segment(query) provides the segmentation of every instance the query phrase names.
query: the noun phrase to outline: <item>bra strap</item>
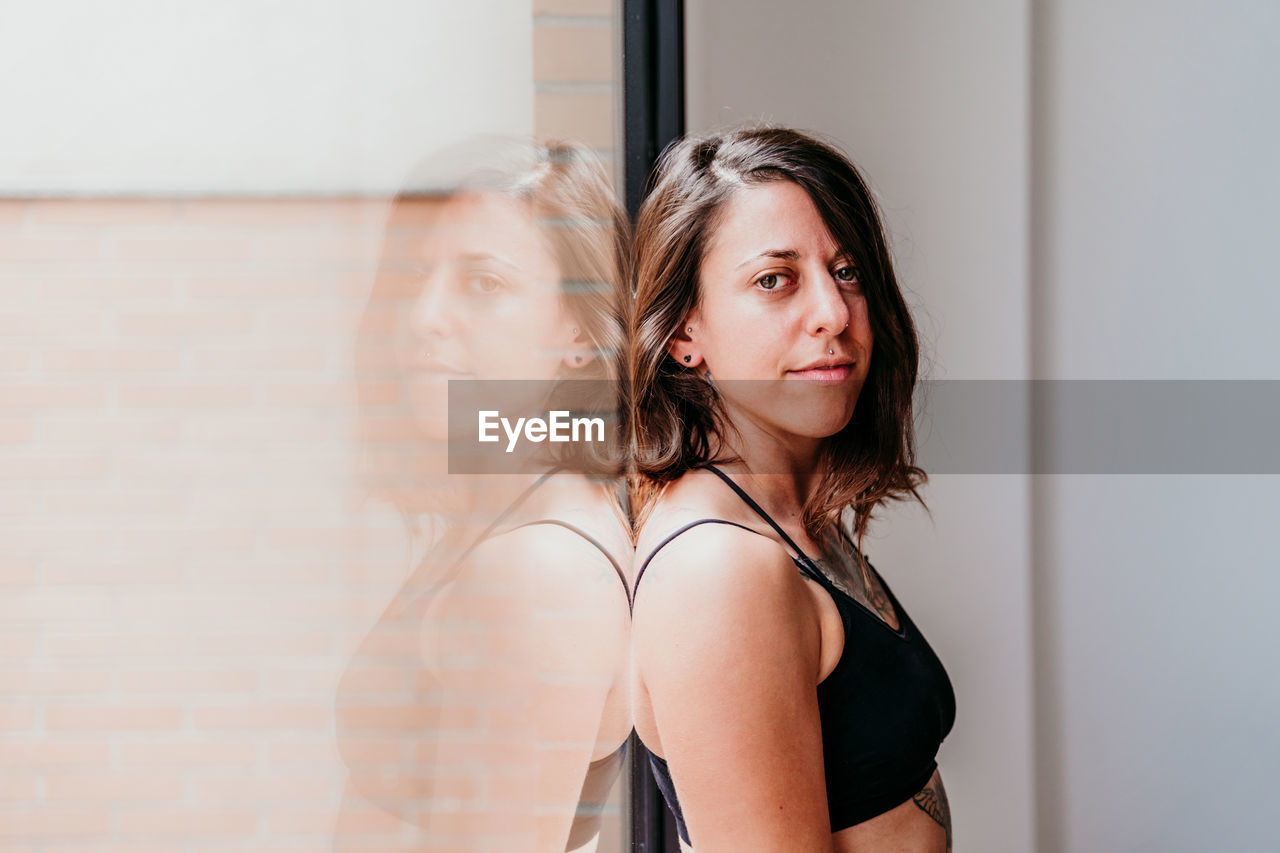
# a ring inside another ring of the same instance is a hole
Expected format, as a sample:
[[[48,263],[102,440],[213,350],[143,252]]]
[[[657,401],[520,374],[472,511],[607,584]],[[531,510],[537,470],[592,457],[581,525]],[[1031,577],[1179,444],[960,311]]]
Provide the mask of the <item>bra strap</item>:
[[[723,471],[712,465],[703,465],[706,469],[723,480],[747,505],[755,510],[755,514],[763,518],[792,549],[800,559],[801,569],[814,580],[822,581],[828,579],[813,564],[808,555],[788,536],[786,531],[757,503],[736,483]]]
[[[579,528],[566,522],[556,519],[542,519],[524,523],[510,529],[515,530],[536,525],[555,525],[573,532],[597,548],[606,558],[613,568],[626,593],[629,606],[631,605],[631,593],[626,580],[625,575],[621,567],[613,556],[598,540]]]
[[[728,520],[713,518],[705,518],[696,520],[682,526],[662,540],[649,554],[637,573],[635,581],[635,590],[632,597],[634,603],[634,597],[638,592],[638,585],[646,570],[652,560],[660,550],[684,532],[697,526],[710,523],[732,525],[757,535],[764,535],[742,524]]]

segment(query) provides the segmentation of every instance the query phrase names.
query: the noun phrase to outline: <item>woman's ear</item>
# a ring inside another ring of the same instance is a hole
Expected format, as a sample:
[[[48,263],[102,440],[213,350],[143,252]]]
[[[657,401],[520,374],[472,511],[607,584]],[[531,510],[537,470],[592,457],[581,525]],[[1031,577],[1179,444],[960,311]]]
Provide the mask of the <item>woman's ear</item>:
[[[695,328],[691,321],[685,321],[667,343],[667,352],[682,365],[691,368],[696,367],[703,362],[700,349],[695,340]]]
[[[569,334],[571,339],[567,346],[562,360],[564,365],[569,368],[581,368],[590,363],[597,355],[595,343],[578,325],[573,325]]]

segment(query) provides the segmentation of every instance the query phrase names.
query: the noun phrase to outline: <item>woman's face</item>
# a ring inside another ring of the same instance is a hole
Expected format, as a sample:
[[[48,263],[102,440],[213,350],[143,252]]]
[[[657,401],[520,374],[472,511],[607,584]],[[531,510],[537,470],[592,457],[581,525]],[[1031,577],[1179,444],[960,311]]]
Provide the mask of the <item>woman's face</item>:
[[[448,381],[453,380],[551,380],[563,362],[581,350],[581,341],[574,344],[576,324],[562,305],[558,263],[542,240],[528,205],[491,193],[457,195],[442,205],[423,226],[414,228],[404,251],[415,277],[410,290],[417,292],[398,319],[396,357],[406,379],[414,419],[427,438],[444,440],[448,437]]]
[[[807,193],[793,182],[779,180],[739,190],[726,204],[703,257],[699,273],[700,303],[672,346],[672,355],[692,368],[710,372],[737,428],[743,428],[742,418],[777,439],[819,439],[835,434],[849,422],[868,371],[873,341],[866,301],[851,257],[834,240]]]

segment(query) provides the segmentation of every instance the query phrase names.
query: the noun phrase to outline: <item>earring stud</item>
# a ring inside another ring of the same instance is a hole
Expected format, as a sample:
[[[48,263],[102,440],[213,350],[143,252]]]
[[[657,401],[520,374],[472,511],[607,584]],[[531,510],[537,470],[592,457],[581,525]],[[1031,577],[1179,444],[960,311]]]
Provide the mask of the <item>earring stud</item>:
[[[686,355],[682,358],[685,363],[689,363],[691,360],[692,356],[690,355]]]

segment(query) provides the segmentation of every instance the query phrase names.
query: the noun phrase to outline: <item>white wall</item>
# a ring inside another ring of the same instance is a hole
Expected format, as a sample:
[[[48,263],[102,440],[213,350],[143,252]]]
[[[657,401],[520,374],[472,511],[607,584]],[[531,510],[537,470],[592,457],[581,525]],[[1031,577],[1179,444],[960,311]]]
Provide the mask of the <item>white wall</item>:
[[[1057,0],[1035,6],[1034,364],[1036,376],[1061,379],[1280,379],[1280,350],[1273,328],[1280,306],[1272,247],[1280,230],[1280,57],[1280,7],[1268,0],[1113,0],[1104,4]],[[1043,851],[1262,850],[1277,846],[1269,779],[1280,757],[1280,684],[1275,677],[1280,636],[1273,614],[1280,587],[1272,530],[1279,505],[1274,476],[1049,476],[1037,479],[1035,509],[1040,841]]]
[[[16,0],[5,3],[0,34],[0,101],[5,129],[0,134],[0,195],[360,193],[394,191],[407,169],[427,152],[477,133],[531,134],[533,127],[532,0],[183,0],[180,4],[163,0]]]
[[[1028,12],[1022,0],[967,4],[914,4],[877,0],[836,4],[817,0],[688,0],[687,13],[688,126],[691,132],[760,118],[833,136],[864,171],[879,196],[895,250],[901,282],[916,313],[926,350],[928,377],[944,379],[1024,379],[1030,375],[1028,329]],[[1023,853],[1033,846],[1031,623],[1029,608],[1029,481],[1013,476],[937,476],[925,491],[934,519],[913,508],[888,510],[867,550],[947,666],[957,691],[958,721],[939,758],[955,821],[956,850]]]

